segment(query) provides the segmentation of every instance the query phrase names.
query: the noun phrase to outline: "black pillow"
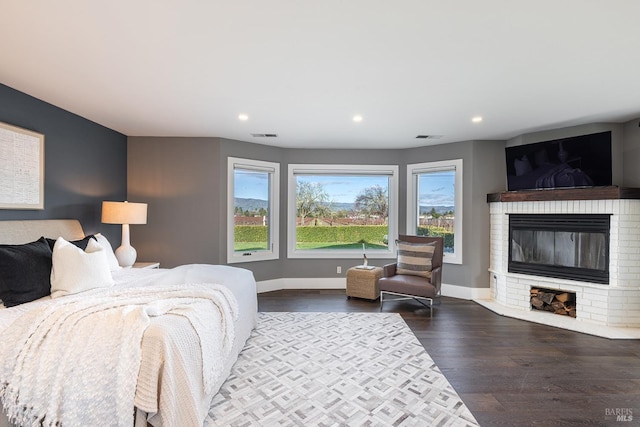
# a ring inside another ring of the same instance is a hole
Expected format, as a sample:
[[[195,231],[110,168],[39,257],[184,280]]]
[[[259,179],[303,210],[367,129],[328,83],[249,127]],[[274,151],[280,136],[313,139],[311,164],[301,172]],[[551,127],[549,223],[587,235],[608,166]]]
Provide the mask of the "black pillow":
[[[42,237],[37,241],[21,245],[0,245],[0,299],[7,308],[35,300],[50,294],[50,277],[52,265],[52,253],[46,238]]]
[[[95,235],[88,235],[82,239],[74,241],[68,241],[83,250],[86,250],[86,248],[90,239],[93,239],[97,241],[97,239],[93,236]],[[46,238],[47,241],[52,252],[53,252],[54,247],[57,239]]]

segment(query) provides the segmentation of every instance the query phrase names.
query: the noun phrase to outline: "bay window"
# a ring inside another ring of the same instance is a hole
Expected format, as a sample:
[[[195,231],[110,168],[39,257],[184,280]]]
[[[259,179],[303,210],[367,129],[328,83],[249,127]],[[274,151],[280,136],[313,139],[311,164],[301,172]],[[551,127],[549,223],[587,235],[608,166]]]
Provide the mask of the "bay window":
[[[288,186],[288,257],[293,258],[361,258],[364,252],[368,258],[388,258],[393,256],[397,229],[397,183],[398,165],[327,165],[293,164],[289,166]]]
[[[231,263],[278,259],[279,255],[279,217],[278,213],[279,201],[279,163],[229,157],[228,161],[227,242],[227,262]]]
[[[462,168],[463,164],[462,159],[450,160],[407,165],[407,234],[435,236],[441,236],[444,240],[444,262],[462,264]]]

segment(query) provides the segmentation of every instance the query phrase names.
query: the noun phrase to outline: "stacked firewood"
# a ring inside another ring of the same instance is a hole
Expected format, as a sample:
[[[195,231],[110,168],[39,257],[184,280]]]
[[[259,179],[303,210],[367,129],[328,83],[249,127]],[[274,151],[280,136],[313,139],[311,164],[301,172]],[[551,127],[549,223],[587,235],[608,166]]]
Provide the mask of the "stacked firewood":
[[[576,311],[575,294],[565,292],[531,288],[530,301],[533,308],[535,309],[547,311],[557,314],[563,315],[567,315],[574,318],[576,317]]]

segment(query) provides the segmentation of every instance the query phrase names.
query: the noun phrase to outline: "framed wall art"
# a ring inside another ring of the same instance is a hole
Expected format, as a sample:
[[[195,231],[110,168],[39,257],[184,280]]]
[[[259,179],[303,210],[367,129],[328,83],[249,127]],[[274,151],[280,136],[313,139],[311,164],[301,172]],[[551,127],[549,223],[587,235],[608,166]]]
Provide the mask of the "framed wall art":
[[[0,122],[0,209],[44,209],[44,135],[39,133]]]

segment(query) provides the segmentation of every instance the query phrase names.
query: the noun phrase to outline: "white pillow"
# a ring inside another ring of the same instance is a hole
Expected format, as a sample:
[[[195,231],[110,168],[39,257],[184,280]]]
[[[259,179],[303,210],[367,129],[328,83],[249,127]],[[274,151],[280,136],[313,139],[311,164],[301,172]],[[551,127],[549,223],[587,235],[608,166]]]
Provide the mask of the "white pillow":
[[[88,290],[101,287],[109,287],[114,284],[104,248],[93,239],[89,240],[85,251],[60,237],[56,241],[53,249],[51,279],[51,297],[55,298]]]
[[[93,236],[97,239],[97,241],[105,250],[106,255],[109,266],[111,271],[118,270],[122,268],[119,264],[112,247],[110,243],[106,237],[100,233],[98,233]]]

